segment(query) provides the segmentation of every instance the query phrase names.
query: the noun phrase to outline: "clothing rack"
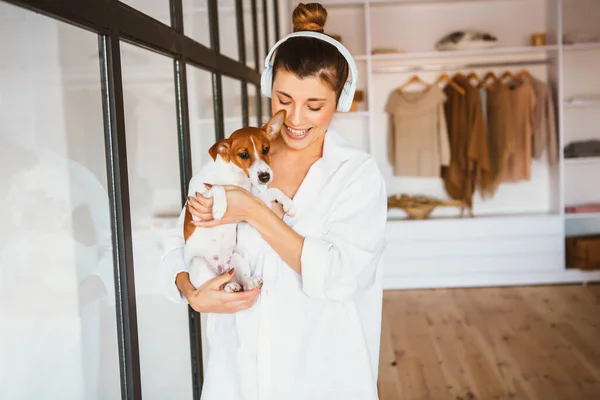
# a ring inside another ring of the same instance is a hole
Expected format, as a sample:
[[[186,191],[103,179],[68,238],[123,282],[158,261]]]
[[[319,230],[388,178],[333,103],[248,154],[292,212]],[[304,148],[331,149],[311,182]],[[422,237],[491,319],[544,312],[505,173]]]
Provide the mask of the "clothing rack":
[[[410,65],[404,66],[391,66],[373,67],[373,73],[396,73],[419,72],[448,71],[454,71],[467,69],[486,68],[516,66],[545,65],[551,62],[549,59],[540,60],[520,61],[488,63],[469,63],[447,64]]]

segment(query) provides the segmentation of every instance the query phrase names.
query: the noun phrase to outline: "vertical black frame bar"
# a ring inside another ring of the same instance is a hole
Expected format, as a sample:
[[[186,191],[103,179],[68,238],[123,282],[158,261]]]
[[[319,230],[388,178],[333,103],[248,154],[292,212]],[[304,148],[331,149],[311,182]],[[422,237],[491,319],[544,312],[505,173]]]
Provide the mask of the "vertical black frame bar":
[[[262,0],[263,8],[264,33],[264,39],[265,57],[268,53],[269,48],[270,50],[269,29],[268,6],[268,1],[266,0]]]
[[[117,321],[121,386],[122,399],[138,400],[142,398],[138,332],[137,327],[137,311],[135,289],[131,219],[130,210],[124,108],[119,33],[114,27],[110,35],[100,35],[99,40],[102,89],[106,160],[112,231],[113,259],[115,270],[116,313]]]
[[[274,43],[277,42],[280,38],[281,33],[280,32],[279,10],[279,4],[278,0],[273,0],[273,7],[274,12],[273,13],[274,15],[275,37],[273,41]]]
[[[220,140],[225,138],[224,127],[223,93],[222,84],[222,73],[219,71],[214,71],[212,75],[213,89],[213,103],[215,122],[216,139]],[[218,0],[208,0],[207,4],[208,8],[209,28],[211,49],[220,54],[219,26],[218,15]]]
[[[253,28],[254,49],[255,67],[256,72],[259,72],[262,61],[259,49],[258,24],[257,0],[251,0]],[[257,85],[256,89],[255,106],[256,108],[257,124],[260,125],[262,120],[262,103],[260,85]]]
[[[185,54],[173,59],[174,73],[175,95],[177,118],[177,128],[179,159],[181,202],[182,208],[185,204],[187,199],[188,186],[192,176],[191,148],[189,122],[189,110],[186,59]],[[188,306],[191,372],[193,399],[200,399],[204,373],[201,334],[201,315]],[[182,0],[170,0],[171,26],[180,34],[184,34],[183,9]]]
[[[238,55],[240,62],[246,65],[246,51],[245,47],[244,34],[243,1],[241,0],[235,0],[237,34],[238,48]],[[245,127],[249,125],[248,100],[248,95],[247,82],[243,80],[240,82],[241,88],[242,114],[242,125]]]

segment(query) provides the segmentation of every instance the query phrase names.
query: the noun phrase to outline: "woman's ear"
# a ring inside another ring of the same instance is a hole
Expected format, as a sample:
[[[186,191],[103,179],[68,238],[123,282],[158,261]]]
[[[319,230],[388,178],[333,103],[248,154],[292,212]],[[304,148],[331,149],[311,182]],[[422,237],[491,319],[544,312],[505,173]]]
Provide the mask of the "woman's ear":
[[[279,135],[280,131],[283,126],[284,121],[286,117],[286,111],[287,110],[283,109],[279,111],[261,128],[265,133],[268,139],[271,140],[275,139]]]
[[[214,144],[208,151],[214,162],[216,159],[217,155],[220,155],[223,160],[227,162],[230,160],[229,151],[231,147],[229,139],[223,139]]]

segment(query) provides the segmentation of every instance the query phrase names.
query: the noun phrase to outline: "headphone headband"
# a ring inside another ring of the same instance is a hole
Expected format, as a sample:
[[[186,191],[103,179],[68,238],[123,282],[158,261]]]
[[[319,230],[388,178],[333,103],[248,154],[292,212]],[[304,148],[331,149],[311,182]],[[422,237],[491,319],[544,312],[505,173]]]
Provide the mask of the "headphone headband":
[[[350,109],[356,88],[356,84],[358,79],[358,71],[354,59],[348,50],[338,41],[325,34],[319,32],[309,31],[299,31],[288,34],[277,42],[270,50],[265,59],[265,67],[261,77],[261,91],[263,95],[269,98],[271,97],[272,83],[272,78],[273,74],[271,60],[276,49],[285,41],[293,37],[313,37],[327,42],[335,46],[347,61],[351,74],[351,78],[345,83],[338,101],[337,109],[341,112],[346,112]]]

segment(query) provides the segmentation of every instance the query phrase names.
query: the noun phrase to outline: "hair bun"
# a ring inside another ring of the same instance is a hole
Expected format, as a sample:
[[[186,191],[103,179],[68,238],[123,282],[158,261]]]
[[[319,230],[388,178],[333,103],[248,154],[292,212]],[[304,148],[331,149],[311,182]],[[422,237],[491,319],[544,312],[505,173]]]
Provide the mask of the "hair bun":
[[[294,9],[292,17],[293,23],[293,32],[302,31],[314,31],[322,33],[324,32],[324,28],[327,18],[327,11],[320,3],[309,3],[307,4],[299,3],[297,7]]]

